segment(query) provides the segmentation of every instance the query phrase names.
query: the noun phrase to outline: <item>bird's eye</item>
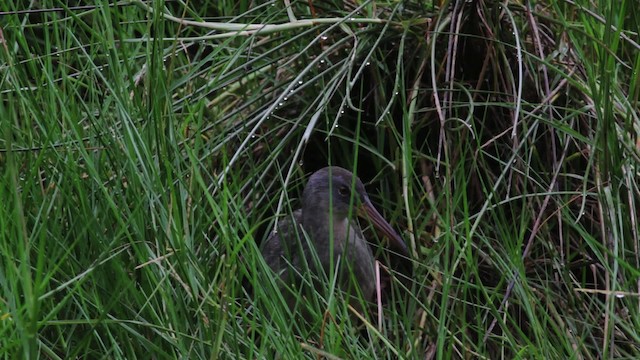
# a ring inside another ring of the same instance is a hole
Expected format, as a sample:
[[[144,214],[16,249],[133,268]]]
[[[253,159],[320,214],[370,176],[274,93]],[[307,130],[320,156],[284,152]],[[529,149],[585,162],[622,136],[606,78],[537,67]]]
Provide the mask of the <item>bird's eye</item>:
[[[345,186],[341,186],[338,190],[340,195],[345,196],[349,195],[349,189]]]

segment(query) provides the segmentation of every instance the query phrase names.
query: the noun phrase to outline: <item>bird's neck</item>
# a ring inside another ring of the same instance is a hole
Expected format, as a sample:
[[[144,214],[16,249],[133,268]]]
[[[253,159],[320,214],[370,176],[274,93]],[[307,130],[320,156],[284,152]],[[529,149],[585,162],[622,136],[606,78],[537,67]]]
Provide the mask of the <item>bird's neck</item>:
[[[303,210],[302,219],[302,224],[305,230],[310,236],[313,242],[327,244],[331,241],[331,237],[333,237],[334,244],[340,245],[341,242],[349,239],[350,219],[344,214],[332,213],[328,211],[325,211],[307,214]]]
[[[340,218],[346,218],[345,216],[330,212],[328,209],[316,208],[318,207],[312,209],[316,211],[305,211],[307,207],[302,207],[302,223],[305,227],[309,229],[323,227],[328,226],[330,221],[335,222],[340,222]]]

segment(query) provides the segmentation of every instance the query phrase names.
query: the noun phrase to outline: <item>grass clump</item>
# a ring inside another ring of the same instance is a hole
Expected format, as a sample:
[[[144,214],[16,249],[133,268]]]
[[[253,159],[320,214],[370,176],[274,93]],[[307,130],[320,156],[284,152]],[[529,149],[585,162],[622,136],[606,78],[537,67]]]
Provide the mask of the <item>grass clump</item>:
[[[0,2],[0,177],[0,349],[3,357],[213,358],[329,357],[342,358],[498,358],[636,358],[639,354],[640,262],[638,214],[640,147],[638,14],[633,2],[526,2],[320,1],[98,2],[89,6],[53,1],[29,2]],[[393,268],[386,304],[359,318],[343,301],[323,293],[305,300],[312,317],[307,323],[285,306],[257,248],[278,217],[297,207],[305,175],[330,163],[357,170],[376,206],[402,234],[412,251],[411,259],[390,258],[376,248],[382,263]]]

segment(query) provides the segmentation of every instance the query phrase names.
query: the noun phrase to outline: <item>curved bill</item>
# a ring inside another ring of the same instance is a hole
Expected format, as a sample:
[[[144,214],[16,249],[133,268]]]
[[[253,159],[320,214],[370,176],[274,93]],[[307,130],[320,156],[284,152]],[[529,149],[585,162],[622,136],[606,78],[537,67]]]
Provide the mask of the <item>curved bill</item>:
[[[407,246],[399,235],[375,208],[368,198],[367,196],[364,201],[357,211],[358,216],[368,218],[378,230],[385,234],[390,240],[390,245],[402,255],[408,257],[409,253]]]

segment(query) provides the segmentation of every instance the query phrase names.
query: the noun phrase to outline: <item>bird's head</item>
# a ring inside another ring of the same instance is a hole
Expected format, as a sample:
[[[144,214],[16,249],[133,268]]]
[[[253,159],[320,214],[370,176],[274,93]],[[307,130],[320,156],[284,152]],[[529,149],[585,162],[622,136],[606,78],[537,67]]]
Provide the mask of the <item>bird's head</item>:
[[[352,173],[340,167],[326,167],[312,174],[303,192],[303,208],[309,208],[314,209],[318,213],[330,213],[335,217],[342,218],[348,216],[352,201],[356,209],[361,204],[368,202],[368,196],[362,182],[356,176],[354,185],[354,177]],[[352,186],[354,191],[352,200]]]
[[[332,166],[324,168],[314,173],[310,178],[303,192],[302,204],[303,209],[303,216],[332,216],[336,219],[343,219],[348,217],[350,210],[350,205],[353,204],[353,213],[360,217],[370,220],[374,226],[389,238],[393,247],[403,255],[409,255],[406,245],[397,233],[375,208],[372,204],[361,180],[349,171],[339,167]],[[304,214],[309,211],[313,213]]]

